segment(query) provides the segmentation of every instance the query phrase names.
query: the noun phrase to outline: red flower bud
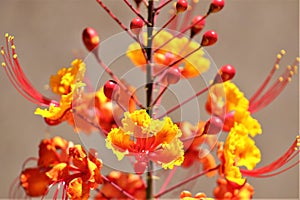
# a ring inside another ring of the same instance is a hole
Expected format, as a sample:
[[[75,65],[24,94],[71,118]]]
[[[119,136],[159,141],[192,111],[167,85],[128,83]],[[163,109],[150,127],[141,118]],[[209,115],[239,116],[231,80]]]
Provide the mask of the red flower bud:
[[[220,133],[221,129],[222,130],[224,123],[218,116],[214,116],[214,115],[206,122],[203,133],[202,134],[216,135],[216,134]]]
[[[212,30],[208,30],[210,31],[205,32],[202,38],[201,45],[202,46],[210,46],[216,43],[218,39],[218,36],[216,32]]]
[[[203,16],[199,15],[197,16],[195,16],[192,21],[192,24],[194,24],[191,29],[191,37],[192,37],[197,34],[204,28],[206,22],[204,17],[203,19]]]
[[[220,11],[224,6],[224,0],[212,0],[211,4],[210,5],[209,13],[215,13]]]
[[[119,87],[117,83],[115,81],[111,80],[110,80],[106,82],[103,89],[104,89],[104,94],[108,99],[112,99],[115,95],[116,92],[118,92]]]
[[[178,67],[172,67],[168,69],[165,75],[165,77],[164,77],[168,85],[169,84],[175,84],[180,80],[181,74],[181,73]]]
[[[222,66],[219,70],[219,71],[214,80],[214,83],[226,82],[226,81],[230,80],[234,77],[236,72],[235,68],[231,65],[226,65]]]
[[[144,23],[142,19],[138,17],[136,18],[135,18],[131,21],[130,26],[131,31],[135,34],[137,35],[139,34],[141,30],[144,25]]]
[[[91,51],[96,48],[99,44],[100,40],[97,32],[92,28],[89,27],[85,29],[84,30],[82,34],[82,39],[84,44],[88,51]]]
[[[185,0],[178,0],[176,4],[176,9],[177,13],[180,13],[185,11],[188,7],[188,2]]]

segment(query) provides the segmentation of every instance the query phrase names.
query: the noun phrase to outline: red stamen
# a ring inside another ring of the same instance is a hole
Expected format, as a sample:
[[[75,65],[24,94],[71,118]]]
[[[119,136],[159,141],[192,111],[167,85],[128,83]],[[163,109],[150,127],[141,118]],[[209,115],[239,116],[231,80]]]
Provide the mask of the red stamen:
[[[291,80],[292,76],[296,73],[297,67],[296,65],[299,60],[297,58],[293,65],[293,67],[289,66],[287,68],[279,78],[258,100],[254,101],[250,101],[249,111],[252,113],[256,112],[270,104],[283,90]]]
[[[279,169],[283,166],[285,165],[298,155],[299,155],[300,151],[298,148],[299,148],[300,144],[300,138],[298,135],[297,138],[290,147],[285,154],[270,164],[269,165],[258,168],[257,168],[253,170],[240,169],[241,173],[246,176],[259,177],[268,177],[282,173],[293,167],[300,162],[299,161],[299,159],[297,162],[286,168],[277,172],[271,174],[270,172],[274,172],[274,171]]]
[[[19,63],[14,44],[13,38],[14,37],[7,34],[5,35],[6,39],[6,45],[7,49],[4,49],[4,47],[1,47],[1,53],[3,57],[4,61],[2,65],[4,68],[7,75],[7,76],[12,84],[20,94],[28,100],[38,105],[43,106],[49,106],[50,104],[59,105],[59,103],[53,100],[47,98],[35,89],[27,78],[22,69]]]
[[[267,77],[260,87],[256,92],[250,99],[250,103],[255,101],[256,99],[262,92],[268,84],[270,81],[276,70],[279,69],[279,64],[281,60],[283,55],[285,55],[286,52],[283,50],[282,49],[278,55],[277,53],[277,58],[274,64],[272,69]]]

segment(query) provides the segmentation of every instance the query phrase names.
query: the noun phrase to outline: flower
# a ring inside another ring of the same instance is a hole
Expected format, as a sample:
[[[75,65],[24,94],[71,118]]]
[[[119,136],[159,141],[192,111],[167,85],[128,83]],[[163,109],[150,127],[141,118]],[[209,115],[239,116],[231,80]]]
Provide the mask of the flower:
[[[206,134],[202,135],[203,130],[205,125],[205,122],[200,121],[197,126],[193,126],[188,122],[182,122],[179,124],[179,128],[180,128],[182,132],[181,141],[183,142],[185,151],[184,154],[184,160],[181,166],[187,168],[191,167],[194,164],[202,164],[203,170],[203,171],[216,167],[216,162],[214,156],[209,151],[213,149],[217,142],[217,136],[215,135],[208,135]],[[217,173],[214,171],[210,172],[205,174],[210,177],[215,175]],[[209,145],[209,149],[203,148],[205,145]]]
[[[241,124],[242,124],[246,127],[248,131],[253,137],[257,134],[261,134],[262,131],[259,122],[251,116],[250,112],[248,111],[249,107],[249,102],[244,95],[235,84],[230,81],[228,81],[221,84],[216,84],[211,87],[210,91],[206,105],[207,110],[211,113],[218,116],[222,119],[224,119],[224,123],[223,130],[228,131],[233,127],[235,122]]]
[[[125,111],[122,121],[122,125],[118,128],[113,128],[108,134],[106,141],[106,145],[108,149],[112,149],[114,153],[120,161],[126,155],[136,157],[135,169],[137,173],[143,173],[146,167],[145,164],[150,160],[162,165],[162,167],[166,169],[168,168],[172,169],[175,165],[179,166],[183,161],[184,158],[183,145],[179,138],[181,135],[181,131],[172,121],[169,117],[165,117],[162,121],[151,119],[145,110],[137,110],[131,113]]]
[[[182,191],[180,195],[180,200],[213,200],[212,198],[208,198],[205,193],[200,192],[198,193],[193,197],[192,196],[191,192],[190,192],[186,190],[184,191]]]
[[[243,124],[238,124],[236,123],[229,133],[226,140],[224,144],[224,157],[225,161],[224,166],[224,174],[226,179],[239,185],[243,185],[246,180],[243,178],[239,168],[239,166],[244,166],[251,170],[255,167],[258,162],[260,162],[261,157],[260,150],[255,146],[255,142],[248,135],[247,129],[245,128]]]
[[[67,69],[63,68],[57,72],[57,75],[51,76],[50,80],[50,84],[52,91],[62,96],[61,97],[59,105],[50,104],[48,109],[43,109],[37,108],[34,114],[40,115],[45,118],[52,121],[59,121],[64,120],[63,118],[66,114],[68,112],[72,109],[72,101],[76,98],[77,94],[77,90],[83,86],[82,80],[84,76],[85,70],[85,64],[80,60],[76,59],[71,63],[71,67]],[[72,117],[72,114],[67,116]]]
[[[74,84],[75,84],[82,81],[83,80],[86,69],[85,64],[81,61],[83,60],[76,59],[70,64],[72,65],[68,68],[62,68],[58,71],[56,75],[52,75],[50,78],[50,86],[53,92],[59,95],[65,95],[71,93],[73,90]]]
[[[214,195],[216,199],[217,200],[245,200],[252,199],[252,197],[254,193],[254,188],[248,183],[243,184],[245,185],[239,186],[235,185],[231,183],[224,179],[219,178],[217,181],[218,186],[214,189]]]
[[[101,189],[97,195],[95,196],[95,200],[114,199],[126,199],[127,196],[123,193],[125,192],[129,194],[133,197],[137,199],[146,199],[146,186],[144,182],[139,175],[124,173],[117,171],[111,171],[107,176],[107,181],[104,181],[103,185]],[[121,191],[117,189],[116,189],[115,185],[119,186],[122,190]]]
[[[56,184],[60,185],[63,184],[65,192],[62,193],[66,194],[71,199],[88,199],[91,189],[95,189],[98,185],[102,183],[102,178],[99,170],[102,168],[102,161],[96,158],[96,152],[92,150],[87,154],[81,145],[72,145],[74,144],[59,137],[53,137],[55,138],[42,140],[39,146],[39,159],[36,167],[27,168],[23,170],[20,176],[20,183],[28,196],[32,197],[45,196],[50,188]],[[58,185],[57,192],[60,190]]]
[[[202,49],[197,51],[191,55],[186,57],[189,53],[197,49],[201,45],[196,42],[192,41],[186,37],[177,37],[171,40],[171,41],[164,45],[164,43],[170,40],[174,36],[168,32],[163,30],[156,35],[153,40],[154,58],[155,67],[156,73],[160,73],[166,66],[177,66],[180,70],[183,77],[187,78],[191,78],[199,75],[204,72],[208,70],[210,66],[210,61],[204,57],[204,52]],[[144,68],[147,63],[144,54],[141,49],[140,44],[134,43],[129,46],[127,51],[127,55],[134,64],[138,67]],[[143,37],[146,44],[146,32]]]

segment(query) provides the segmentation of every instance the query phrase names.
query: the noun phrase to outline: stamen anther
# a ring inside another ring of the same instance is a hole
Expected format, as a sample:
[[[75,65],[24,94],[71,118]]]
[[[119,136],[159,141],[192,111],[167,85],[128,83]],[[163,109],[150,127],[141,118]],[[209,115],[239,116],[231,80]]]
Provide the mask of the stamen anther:
[[[15,59],[17,59],[17,54],[14,54],[13,57]]]
[[[287,54],[285,53],[287,52],[283,49],[279,52],[283,55]]]

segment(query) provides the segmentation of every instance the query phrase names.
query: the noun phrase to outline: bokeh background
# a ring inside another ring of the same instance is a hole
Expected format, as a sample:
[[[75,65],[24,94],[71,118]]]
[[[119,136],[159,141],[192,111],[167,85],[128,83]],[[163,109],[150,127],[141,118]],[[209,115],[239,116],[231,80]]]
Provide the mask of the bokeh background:
[[[81,41],[81,31],[88,26],[94,27],[99,33],[103,40],[122,31],[115,23],[98,5],[95,0],[0,0],[0,44],[4,44],[4,34],[7,32],[14,35],[19,58],[25,72],[36,88],[46,94],[45,87],[48,83],[49,76],[55,73],[60,67],[68,65],[76,55],[85,56],[87,53]],[[235,81],[245,93],[247,97],[251,96],[266,77],[274,62],[277,54],[282,48],[288,52],[281,63],[282,69],[293,62],[295,57],[299,55],[299,0],[227,0],[223,11],[213,15],[207,19],[207,29],[215,29],[219,35],[219,40],[216,45],[206,49],[218,66],[229,63],[235,66],[237,70]],[[1,132],[0,145],[0,198],[8,198],[9,187],[21,170],[22,164],[26,158],[37,155],[39,141],[45,137],[60,135],[77,143],[80,139],[67,124],[62,124],[56,127],[47,127],[41,118],[33,115],[36,106],[24,99],[12,86],[5,75],[4,71],[0,71],[0,78],[0,128]],[[288,86],[286,90],[269,106],[254,116],[262,123],[263,134],[256,137],[256,141],[262,152],[262,161],[259,166],[270,163],[284,153],[292,142],[299,129],[299,79],[297,74]],[[260,199],[299,199],[299,168],[297,167],[275,177],[260,179],[248,179],[255,189],[255,198]],[[106,0],[107,6],[117,13],[124,23],[128,24],[134,16],[121,0]],[[214,186],[213,182],[199,182],[191,189],[195,192],[205,191],[209,196]],[[208,8],[209,1],[200,0],[199,6],[199,14]],[[162,12],[161,22],[166,21],[167,9]]]

